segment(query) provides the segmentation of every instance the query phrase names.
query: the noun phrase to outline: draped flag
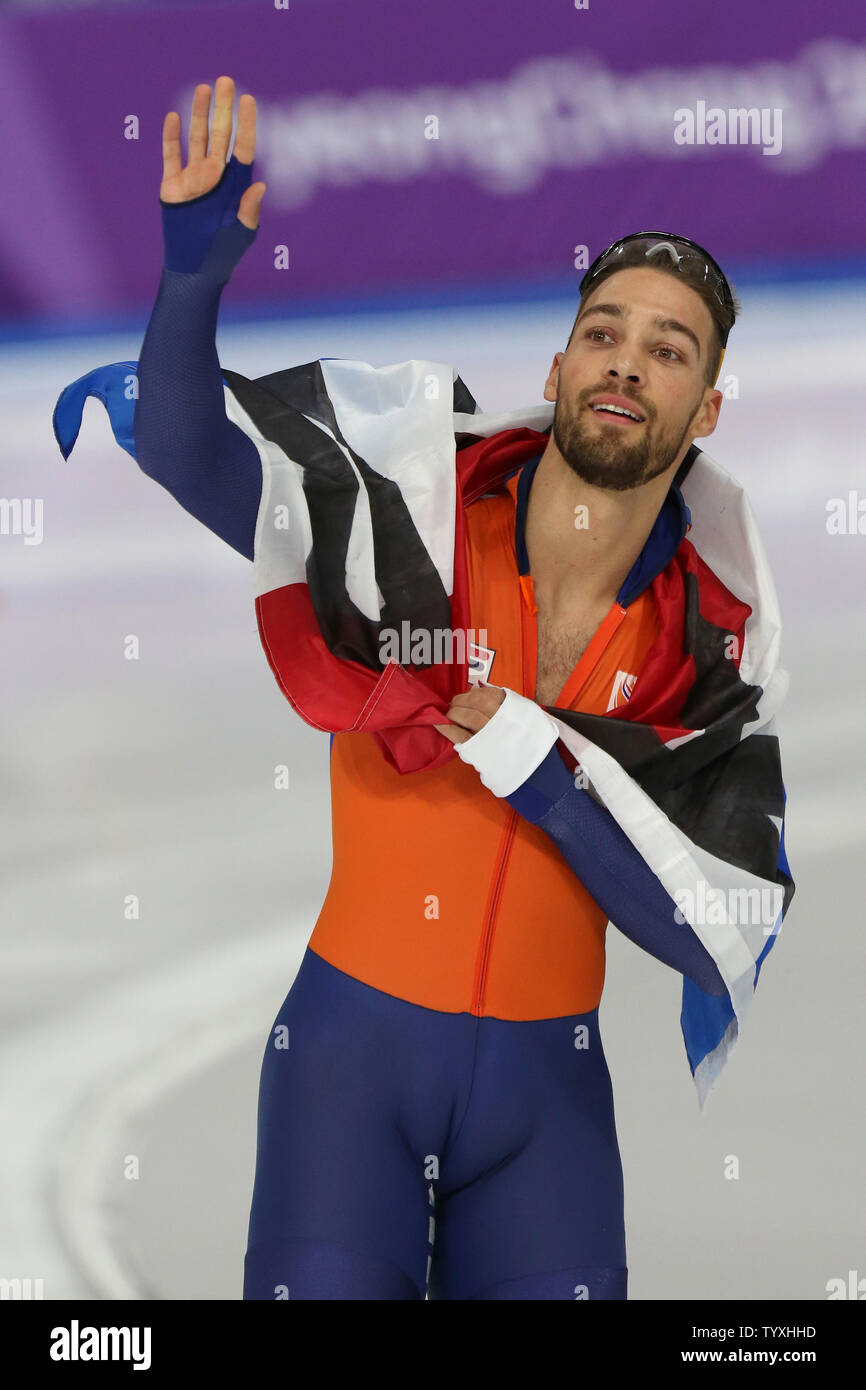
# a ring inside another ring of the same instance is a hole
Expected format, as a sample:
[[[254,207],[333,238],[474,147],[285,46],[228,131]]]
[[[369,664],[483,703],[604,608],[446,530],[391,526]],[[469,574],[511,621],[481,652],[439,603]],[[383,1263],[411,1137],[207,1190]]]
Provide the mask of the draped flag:
[[[438,766],[453,755],[453,745],[433,728],[468,681],[466,658],[406,666],[382,658],[384,630],[468,632],[470,620],[464,539],[466,506],[495,490],[547,445],[554,409],[552,402],[499,414],[483,414],[453,367],[417,359],[380,368],[348,359],[321,359],[253,380],[222,368],[227,416],[255,442],[262,465],[262,490],[256,529],[253,572],[258,629],[269,664],[286,698],[306,722],[321,730],[370,732],[393,767],[407,774]],[[688,533],[652,585],[661,627],[632,690],[603,715],[546,706],[596,799],[606,806],[675,902],[678,921],[688,921],[717,964],[729,996],[712,997],[684,978],[680,1026],[701,1106],[730,1053],[794,891],[784,845],[785,796],[775,718],[789,683],[780,663],[780,618],[772,576],[752,512],[741,485],[694,444],[675,479],[691,515]],[[118,442],[134,457],[133,400],[125,386],[138,364],[126,362],[99,368],[65,388],[54,411],[54,431],[65,458],[77,439],[84,401],[91,393],[104,401]]]

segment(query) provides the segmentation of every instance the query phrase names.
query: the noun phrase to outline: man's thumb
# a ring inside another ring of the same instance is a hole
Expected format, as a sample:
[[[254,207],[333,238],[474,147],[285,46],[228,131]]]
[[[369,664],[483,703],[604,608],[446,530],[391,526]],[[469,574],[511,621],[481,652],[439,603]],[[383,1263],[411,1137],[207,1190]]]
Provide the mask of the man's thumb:
[[[257,229],[259,222],[259,218],[262,199],[266,190],[266,185],[262,182],[257,182],[244,192],[239,205],[238,219],[242,224],[250,229]]]

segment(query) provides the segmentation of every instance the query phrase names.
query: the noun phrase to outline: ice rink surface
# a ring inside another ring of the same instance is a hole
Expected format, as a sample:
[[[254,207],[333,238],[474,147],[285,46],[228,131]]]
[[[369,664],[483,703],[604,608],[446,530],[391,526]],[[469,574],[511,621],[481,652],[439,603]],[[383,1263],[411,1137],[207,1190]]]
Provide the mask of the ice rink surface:
[[[257,638],[250,565],[189,516],[115,444],[103,406],[89,400],[77,448],[64,463],[51,431],[51,411],[62,387],[96,365],[138,357],[145,323],[136,334],[0,346],[2,496],[44,499],[42,544],[0,535],[2,810],[0,1277],[42,1279],[45,1298],[239,1299],[253,1172],[258,1071],[270,1026],[292,982],[330,879],[328,737],[305,726],[280,694]],[[866,283],[850,283],[740,291],[744,306],[724,363],[740,387],[702,447],[746,485],[774,570],[783,616],[783,661],[792,683],[779,723],[788,805],[786,841],[797,893],[734,1055],[701,1115],[681,1042],[678,977],[609,927],[607,982],[600,1012],[624,1168],[631,1299],[824,1299],[828,1279],[866,1273],[866,1224],[862,1197],[864,929],[860,873],[866,849],[864,690],[866,535],[827,533],[827,502],[866,492],[862,419],[866,373]],[[323,356],[358,358],[378,365],[418,357],[454,364],[484,411],[539,402],[553,355],[567,339],[575,304],[559,302],[220,328],[220,362],[251,377]],[[273,790],[274,765],[289,766],[289,790]],[[134,633],[141,658],[125,661],[122,644]],[[137,920],[124,911],[130,894],[140,902]],[[724,1176],[732,1155],[739,1159],[739,1179]]]

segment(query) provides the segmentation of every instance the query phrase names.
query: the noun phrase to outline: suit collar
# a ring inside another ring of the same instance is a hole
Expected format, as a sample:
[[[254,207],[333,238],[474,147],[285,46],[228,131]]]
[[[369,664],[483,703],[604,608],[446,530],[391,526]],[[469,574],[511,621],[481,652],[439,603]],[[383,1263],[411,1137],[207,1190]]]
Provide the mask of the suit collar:
[[[671,560],[691,525],[690,512],[675,481],[671,486],[642,549],[617,595],[617,602],[626,607],[642,593]],[[528,574],[529,564],[525,541],[525,522],[530,488],[542,454],[530,460],[507,480],[515,498],[515,525],[514,542],[519,574]],[[683,476],[683,469],[679,469],[677,477]]]

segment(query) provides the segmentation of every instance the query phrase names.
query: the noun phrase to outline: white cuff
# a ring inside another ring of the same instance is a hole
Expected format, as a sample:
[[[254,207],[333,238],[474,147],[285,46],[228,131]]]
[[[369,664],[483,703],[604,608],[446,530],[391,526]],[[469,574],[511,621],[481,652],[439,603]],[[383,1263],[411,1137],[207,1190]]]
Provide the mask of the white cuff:
[[[484,727],[468,739],[454,744],[458,757],[478,770],[482,781],[496,796],[506,797],[518,788],[542,762],[559,737],[559,725],[538,704],[505,686],[505,698]]]

